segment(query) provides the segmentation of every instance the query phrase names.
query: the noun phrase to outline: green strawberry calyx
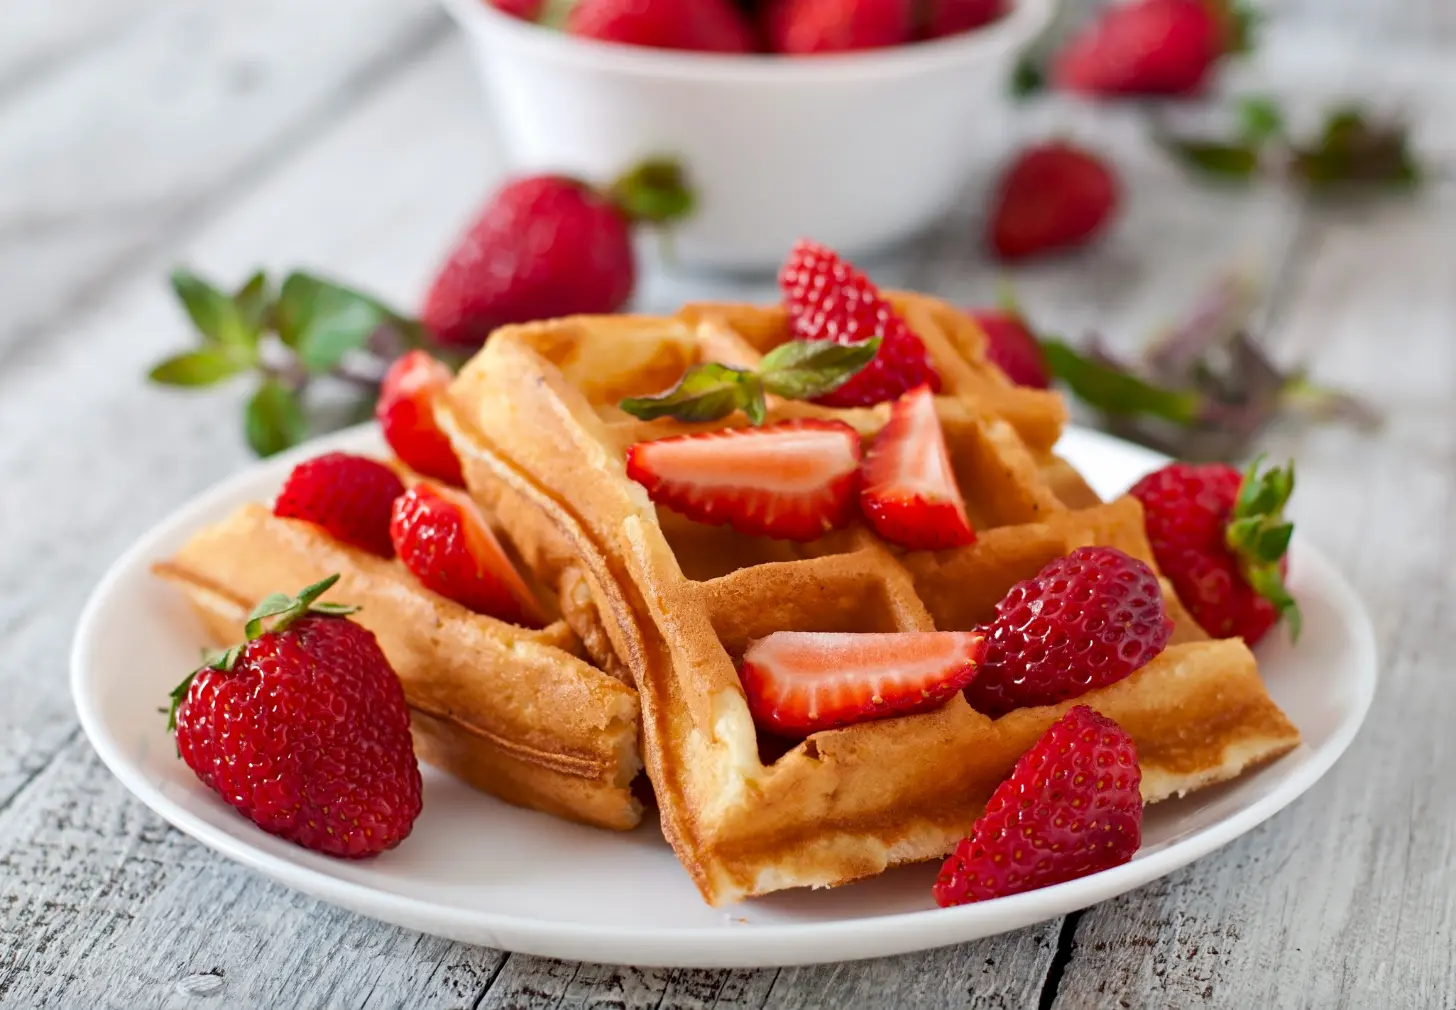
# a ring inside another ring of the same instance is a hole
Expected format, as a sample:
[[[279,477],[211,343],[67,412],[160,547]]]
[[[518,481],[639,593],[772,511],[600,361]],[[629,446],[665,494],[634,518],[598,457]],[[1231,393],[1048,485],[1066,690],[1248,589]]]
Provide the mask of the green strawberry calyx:
[[[346,617],[360,610],[356,606],[318,602],[321,596],[336,584],[340,576],[336,573],[303,589],[296,596],[280,593],[270,594],[251,611],[245,626],[245,642],[220,650],[205,650],[203,665],[190,673],[170,694],[167,730],[175,731],[177,710],[198,673],[207,670],[232,671],[246,644],[268,633],[282,632],[305,615]]]
[[[1226,544],[1238,560],[1242,576],[1253,590],[1274,605],[1280,616],[1287,621],[1292,641],[1297,641],[1302,623],[1299,607],[1285,585],[1281,568],[1293,531],[1293,524],[1285,519],[1283,512],[1294,488],[1295,480],[1293,461],[1284,467],[1275,467],[1260,473],[1263,456],[1259,456],[1246,472],[1225,531]]]
[[[692,366],[672,389],[658,395],[623,399],[618,406],[626,412],[644,421],[667,417],[687,422],[712,422],[742,409],[754,426],[763,424],[767,416],[767,394],[794,400],[809,400],[825,395],[845,383],[873,360],[880,346],[879,336],[846,344],[823,340],[785,342],[766,354],[756,369],[744,369],[717,362],[705,362]]]

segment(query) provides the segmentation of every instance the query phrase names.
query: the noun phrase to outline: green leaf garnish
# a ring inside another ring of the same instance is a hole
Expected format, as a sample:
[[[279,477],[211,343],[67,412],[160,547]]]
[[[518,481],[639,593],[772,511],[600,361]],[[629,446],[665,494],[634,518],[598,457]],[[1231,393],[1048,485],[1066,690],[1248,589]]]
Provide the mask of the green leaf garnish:
[[[178,354],[159,363],[148,372],[148,379],[159,384],[182,387],[204,387],[227,379],[246,369],[248,364],[239,361],[222,348],[214,346],[206,349]]]
[[[789,341],[771,350],[763,359],[757,372],[768,392],[787,399],[806,400],[822,396],[840,387],[873,360],[882,342],[878,336],[866,340],[843,344],[830,341]]]
[[[245,408],[245,433],[250,446],[259,457],[271,456],[301,442],[307,435],[307,425],[296,393],[286,388],[273,378],[265,378]]]
[[[1206,174],[1232,180],[1247,180],[1255,175],[1259,167],[1259,152],[1256,147],[1245,144],[1232,144],[1204,140],[1169,137],[1161,138],[1161,145],[1183,164]]]
[[[1180,425],[1191,425],[1199,416],[1203,399],[1196,391],[1172,390],[1161,388],[1115,366],[1083,356],[1060,340],[1044,338],[1041,342],[1051,374],[1067,385],[1076,396],[1091,406],[1112,415],[1152,415]]]
[[[620,401],[621,409],[640,419],[647,420],[669,417],[688,422],[705,422],[722,418],[742,409],[755,425],[763,423],[766,411],[764,384],[755,373],[715,362],[694,365],[671,390],[657,396],[629,398]]]
[[[240,287],[233,297],[234,302],[247,325],[260,334],[267,323],[272,294],[267,276],[263,271],[257,271]]]
[[[1283,113],[1273,100],[1264,96],[1245,96],[1238,101],[1237,108],[1241,135],[1249,144],[1261,144],[1266,141],[1283,135],[1285,127]]]
[[[337,366],[349,352],[364,347],[377,328],[387,320],[388,314],[377,301],[351,289],[305,273],[294,272],[285,279],[276,308],[276,322],[280,339],[288,346],[295,349],[305,367],[313,373],[327,372]]]
[[[235,301],[210,284],[183,268],[178,268],[171,274],[171,285],[205,344],[218,344],[241,353],[250,363],[253,359],[260,335],[259,329],[250,323]]]
[[[878,337],[842,345],[829,341],[788,341],[766,354],[756,372],[715,362],[706,362],[691,367],[671,390],[655,396],[622,399],[620,409],[645,421],[669,416],[684,422],[712,422],[742,409],[753,425],[762,425],[767,415],[766,393],[789,399],[813,399],[836,389],[873,360],[881,341]]]
[[[1358,107],[1349,106],[1335,109],[1328,115],[1319,140],[1315,143],[1293,150],[1290,170],[1294,177],[1310,189],[1322,190],[1349,185],[1408,187],[1420,182],[1420,169],[1410,149],[1407,131],[1402,124],[1375,120]]]

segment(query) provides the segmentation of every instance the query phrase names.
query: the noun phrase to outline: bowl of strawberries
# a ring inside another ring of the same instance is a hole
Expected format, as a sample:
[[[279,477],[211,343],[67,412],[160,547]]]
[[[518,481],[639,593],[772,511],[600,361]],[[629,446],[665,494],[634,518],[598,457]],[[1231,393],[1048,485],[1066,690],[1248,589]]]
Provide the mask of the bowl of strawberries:
[[[1049,17],[1050,0],[550,0],[442,0],[468,37],[513,170],[560,173],[603,184],[650,158],[679,165],[693,195],[691,212],[674,224],[674,254],[686,265],[744,271],[772,270],[795,239],[808,233],[854,256],[892,245],[926,229],[952,205],[995,145],[995,133],[1004,123],[1000,100],[1017,53]]]

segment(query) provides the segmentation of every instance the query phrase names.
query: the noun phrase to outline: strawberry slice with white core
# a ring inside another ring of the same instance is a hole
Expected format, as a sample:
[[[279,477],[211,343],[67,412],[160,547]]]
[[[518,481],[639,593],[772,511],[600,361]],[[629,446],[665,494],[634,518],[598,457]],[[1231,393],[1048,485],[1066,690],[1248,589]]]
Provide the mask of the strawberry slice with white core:
[[[884,539],[912,550],[933,550],[968,545],[976,539],[957,485],[930,387],[920,386],[898,399],[892,407],[891,418],[877,437],[864,462],[860,506],[871,527]]]
[[[728,525],[741,533],[796,540],[812,540],[848,523],[853,516],[854,490],[862,451],[858,434],[843,422],[806,419],[782,422],[760,428],[736,428],[638,443],[627,449],[627,474],[643,486],[653,501],[706,525]]]
[[[854,633],[777,632],[751,644],[745,653],[739,675],[755,722],[762,730],[781,736],[799,738],[821,730],[886,717],[927,711],[938,707],[967,686],[974,677],[982,651],[982,634],[971,632]]]

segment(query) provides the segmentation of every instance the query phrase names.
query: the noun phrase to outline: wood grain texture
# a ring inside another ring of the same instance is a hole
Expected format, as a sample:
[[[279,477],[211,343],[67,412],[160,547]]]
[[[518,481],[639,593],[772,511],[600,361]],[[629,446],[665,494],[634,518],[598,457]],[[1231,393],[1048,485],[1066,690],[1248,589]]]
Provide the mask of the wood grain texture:
[[[1316,356],[1318,377],[1362,389],[1391,413],[1386,432],[1369,440],[1340,429],[1274,436],[1270,448],[1300,458],[1300,526],[1350,575],[1375,615],[1386,674],[1370,722],[1345,761],[1308,797],[1248,837],[1171,877],[1082,914],[1058,959],[1059,922],[956,948],[870,962],[776,971],[670,971],[569,964],[453,944],[351,915],[262,880],[178,835],[128,797],[80,739],[65,689],[66,650],[76,611],[107,563],[162,514],[247,462],[236,418],[246,389],[192,397],[146,388],[137,378],[151,361],[189,339],[160,277],[178,259],[232,281],[256,265],[308,264],[353,280],[409,308],[472,203],[503,171],[465,55],[428,0],[311,0],[310,4],[63,0],[0,10],[0,359],[0,529],[16,531],[0,559],[0,901],[0,1006],[817,1008],[821,1006],[1036,1007],[1053,960],[1058,962],[1058,1007],[1453,1007],[1454,799],[1438,772],[1453,765],[1451,692],[1444,689],[1456,451],[1453,444],[1456,192],[1445,182],[1417,201],[1314,216],[1282,192],[1199,190],[1162,161],[1136,114],[1050,103],[1004,115],[1014,137],[1067,132],[1112,154],[1128,179],[1127,215],[1097,251],[1012,272],[1023,299],[1043,326],[1075,338],[1095,326],[1115,344],[1134,345],[1226,264],[1250,263],[1271,281],[1266,311],[1282,354]],[[1426,46],[1391,55],[1356,42],[1321,42],[1303,21],[1276,29],[1269,52],[1233,76],[1230,90],[1274,89],[1314,108],[1345,81],[1412,110],[1425,149],[1456,154],[1456,70]],[[935,234],[866,265],[882,283],[930,289],[970,304],[990,300],[998,273],[978,252],[983,192],[977,185]],[[772,283],[650,273],[638,305],[667,310],[688,297],[773,299]],[[1439,28],[1412,0],[1391,18]],[[349,32],[329,32],[346,9]]]

